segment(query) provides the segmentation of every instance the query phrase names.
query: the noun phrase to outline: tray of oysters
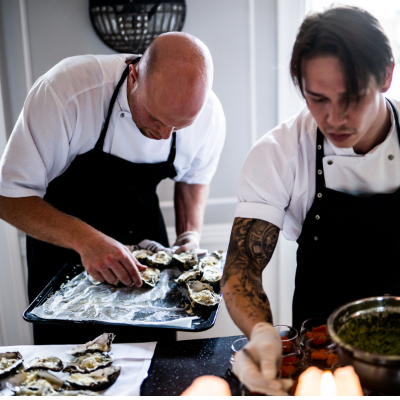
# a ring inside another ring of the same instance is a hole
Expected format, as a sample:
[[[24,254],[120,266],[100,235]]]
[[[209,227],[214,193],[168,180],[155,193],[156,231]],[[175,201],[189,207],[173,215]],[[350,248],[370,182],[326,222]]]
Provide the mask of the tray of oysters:
[[[66,264],[28,308],[24,313],[24,319],[30,322],[71,324],[76,323],[88,323],[125,326],[137,326],[185,331],[203,331],[211,328],[215,323],[222,298],[220,291],[220,284],[226,254],[222,251],[200,254],[194,250],[178,254],[167,251],[153,251],[142,249],[131,252],[142,265],[148,266],[146,270],[141,272],[143,284],[141,288],[129,288],[120,284],[112,285],[96,281],[80,266]],[[185,318],[193,321],[189,325],[176,322]],[[112,298],[112,303],[105,301]]]
[[[117,381],[121,371],[121,367],[112,365],[113,359],[111,352],[112,343],[115,337],[114,333],[105,333],[87,343],[73,347],[65,353],[69,359],[65,361],[53,356],[37,357],[27,361],[18,351],[12,352],[0,353],[0,379],[7,378],[5,385],[15,396],[91,396],[100,395],[99,391],[107,389]]]

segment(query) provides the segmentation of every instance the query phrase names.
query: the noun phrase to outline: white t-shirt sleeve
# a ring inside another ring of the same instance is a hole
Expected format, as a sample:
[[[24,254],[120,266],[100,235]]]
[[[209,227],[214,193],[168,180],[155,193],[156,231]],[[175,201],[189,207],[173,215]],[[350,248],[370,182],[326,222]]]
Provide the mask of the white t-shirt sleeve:
[[[45,77],[41,77],[36,82],[29,93],[7,145],[0,162],[0,195],[8,197],[19,197],[38,196],[43,198],[49,182],[63,172],[67,164],[69,149],[69,145],[73,132],[68,116],[63,105],[55,92]]]
[[[274,224],[282,230],[285,215],[285,211],[289,205],[294,181],[292,172],[288,161],[280,145],[275,139],[273,135],[269,133],[259,140],[250,151],[246,159],[239,178],[238,191],[238,198],[239,202],[236,207],[235,217],[260,219]]]
[[[190,167],[182,177],[177,177],[176,181],[184,182],[190,184],[196,184],[209,185],[217,168],[221,152],[224,144],[226,132],[226,125],[225,116],[220,102],[214,93],[212,92],[201,114],[194,124],[195,136],[203,138],[202,144],[199,148],[191,162]]]

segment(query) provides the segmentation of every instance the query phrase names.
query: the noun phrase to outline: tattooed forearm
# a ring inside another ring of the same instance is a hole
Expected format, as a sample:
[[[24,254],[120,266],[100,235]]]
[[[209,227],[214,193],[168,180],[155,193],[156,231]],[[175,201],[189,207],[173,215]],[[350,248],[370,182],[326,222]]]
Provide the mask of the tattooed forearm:
[[[267,321],[272,323],[272,315],[268,299],[263,289],[261,276],[263,270],[270,261],[277,243],[279,232],[279,228],[268,222],[256,219],[236,218],[233,225],[225,268],[221,284],[224,297],[229,313],[240,328],[245,332],[256,323],[260,321]]]

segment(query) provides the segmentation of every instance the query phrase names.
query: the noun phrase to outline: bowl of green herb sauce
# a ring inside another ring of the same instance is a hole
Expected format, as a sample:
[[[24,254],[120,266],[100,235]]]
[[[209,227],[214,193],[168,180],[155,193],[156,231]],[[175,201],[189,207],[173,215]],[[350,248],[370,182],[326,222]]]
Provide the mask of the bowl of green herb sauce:
[[[382,394],[400,395],[400,297],[384,296],[364,299],[346,304],[333,312],[328,320],[328,332],[337,344],[338,355],[342,365],[352,365],[359,377],[363,387]]]

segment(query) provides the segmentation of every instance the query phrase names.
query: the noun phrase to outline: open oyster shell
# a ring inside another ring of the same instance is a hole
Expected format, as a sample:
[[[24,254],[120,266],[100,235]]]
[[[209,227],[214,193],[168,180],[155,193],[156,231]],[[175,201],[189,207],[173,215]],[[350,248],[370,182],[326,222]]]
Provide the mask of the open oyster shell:
[[[67,382],[71,384],[74,387],[80,389],[88,389],[98,391],[106,388],[110,386],[115,382],[118,377],[120,373],[121,367],[111,367],[113,366],[97,370],[88,374],[77,373],[73,373],[68,377]]]
[[[132,252],[132,255],[143,265],[147,265],[151,266],[151,257],[152,257],[154,253],[152,251],[146,250],[136,250]]]
[[[149,258],[150,265],[154,267],[161,268],[165,267],[171,264],[173,259],[173,257],[165,252],[166,251],[158,251],[158,252],[154,254],[150,257]]]
[[[174,254],[173,257],[174,261],[178,264],[178,266],[182,267],[186,269],[189,269],[197,265],[198,261],[197,253],[195,252],[189,251],[187,252],[183,252],[179,254]]]
[[[27,363],[25,364],[26,370],[27,371],[37,369],[51,370],[57,372],[62,370],[63,368],[63,364],[61,360],[59,358],[55,357],[46,357],[44,358],[35,358]]]
[[[92,341],[86,343],[72,348],[71,350],[66,352],[66,354],[77,356],[82,355],[86,353],[101,352],[109,352],[111,349],[111,345],[116,335],[112,333],[104,333],[99,336]]]
[[[179,284],[184,284],[190,280],[195,280],[200,278],[202,272],[201,272],[200,268],[196,268],[185,272],[182,274],[174,281]]]
[[[187,282],[188,293],[193,307],[200,306],[209,306],[207,307],[213,306],[219,304],[221,300],[221,296],[215,293],[212,287],[208,284],[196,280]]]
[[[223,258],[224,252],[223,250],[219,250],[212,252],[211,255],[212,256],[216,257],[219,261],[220,260]]]
[[[15,393],[19,395],[30,395],[27,393],[37,394],[42,395],[43,392],[47,392],[47,395],[51,394],[57,391],[62,389],[65,385],[64,381],[46,371],[38,370],[33,371],[20,373],[9,379],[6,385],[10,389]]]
[[[207,266],[209,265],[205,266],[203,270],[203,275],[201,279],[202,282],[204,282],[208,283],[212,285],[219,283],[222,277],[222,270],[218,267]]]
[[[141,271],[140,273],[143,283],[144,283],[154,288],[159,281],[160,279],[160,272],[158,269],[150,267],[146,267],[148,268],[144,271]]]
[[[221,264],[221,262],[217,257],[210,255],[212,256],[207,256],[201,259],[200,261],[200,265],[203,269],[208,266],[211,267],[216,268],[220,268]]]
[[[18,366],[22,364],[23,360],[23,359],[22,355],[18,352],[7,352],[3,353],[0,353],[0,378],[2,378],[8,374],[14,371]]]
[[[69,372],[71,371],[76,372],[87,373],[92,372],[98,369],[106,367],[112,364],[113,360],[112,356],[97,352],[95,353],[87,353],[81,356],[75,358],[64,368],[63,372]]]

